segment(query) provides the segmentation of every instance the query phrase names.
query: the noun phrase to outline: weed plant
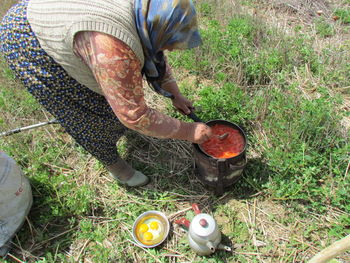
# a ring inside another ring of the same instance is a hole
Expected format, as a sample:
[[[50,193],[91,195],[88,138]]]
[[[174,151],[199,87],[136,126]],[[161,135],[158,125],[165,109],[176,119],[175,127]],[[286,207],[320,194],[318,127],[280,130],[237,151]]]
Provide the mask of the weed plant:
[[[324,21],[326,20],[322,18],[317,20],[316,21],[316,30],[317,34],[318,34],[323,37],[326,38],[326,37],[330,37],[335,35],[334,26],[326,21]]]
[[[348,8],[336,9],[334,13],[334,14],[339,17],[341,22],[346,24],[350,24],[350,7],[346,7]]]
[[[186,51],[180,54],[171,55],[175,67],[180,65],[192,73],[208,78],[213,79],[217,73],[225,74],[227,79],[232,80],[246,86],[270,84],[271,80],[276,78],[279,73],[291,71],[295,67],[304,67],[306,63],[313,72],[317,72],[320,66],[316,54],[306,36],[301,34],[294,38],[284,38],[276,37],[277,31],[265,27],[255,18],[248,16],[238,16],[230,19],[227,25],[221,25],[219,21],[212,19],[205,23],[206,27],[201,30],[201,34],[203,39],[203,44],[199,49]]]

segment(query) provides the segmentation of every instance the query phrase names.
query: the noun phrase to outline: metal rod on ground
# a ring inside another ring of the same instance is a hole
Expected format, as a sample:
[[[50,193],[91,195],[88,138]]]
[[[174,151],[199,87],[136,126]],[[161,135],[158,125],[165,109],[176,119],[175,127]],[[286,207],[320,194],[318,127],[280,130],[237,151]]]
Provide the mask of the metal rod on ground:
[[[18,128],[4,132],[0,133],[0,137],[5,136],[7,136],[15,134],[23,131],[32,129],[47,125],[51,124],[55,124],[59,122],[55,119],[52,120],[32,125],[19,128]]]

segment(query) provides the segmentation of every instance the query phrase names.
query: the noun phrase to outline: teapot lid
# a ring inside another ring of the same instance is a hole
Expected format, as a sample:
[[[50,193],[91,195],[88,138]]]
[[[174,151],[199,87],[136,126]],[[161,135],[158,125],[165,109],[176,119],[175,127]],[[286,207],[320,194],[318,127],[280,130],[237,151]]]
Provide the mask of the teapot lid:
[[[202,213],[197,215],[196,215],[191,222],[190,228],[190,232],[191,232],[199,236],[205,237],[211,235],[215,230],[216,232],[216,223],[213,217],[208,214]]]

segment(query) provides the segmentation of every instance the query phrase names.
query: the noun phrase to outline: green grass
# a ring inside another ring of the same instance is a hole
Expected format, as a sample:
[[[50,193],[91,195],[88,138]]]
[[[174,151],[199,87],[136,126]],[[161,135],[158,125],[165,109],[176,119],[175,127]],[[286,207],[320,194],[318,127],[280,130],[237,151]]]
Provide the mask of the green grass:
[[[349,24],[350,22],[350,7],[346,7],[348,8],[338,9],[336,11],[335,9],[334,14],[339,17],[341,22],[345,24]]]
[[[326,21],[322,18],[317,20],[316,21],[316,31],[320,36],[324,38],[333,36],[335,35],[334,26]]]
[[[308,65],[313,72],[317,73],[320,69],[321,65],[317,58],[318,54],[312,48],[311,39],[307,36],[300,34],[295,38],[283,37],[276,29],[268,28],[257,19],[247,15],[243,16],[236,16],[229,20],[227,25],[222,25],[218,20],[212,19],[203,22],[205,25],[201,32],[204,44],[201,48],[195,50],[191,50],[172,55],[174,66],[181,66],[190,71],[191,73],[213,79],[217,74],[224,74],[224,80],[236,80],[243,85],[260,85],[269,84],[272,79],[277,79],[279,74],[293,70],[293,68]],[[236,79],[238,74],[241,79]]]
[[[151,176],[152,182],[149,186],[138,189],[125,188],[110,179],[102,165],[83,150],[56,124],[1,138],[0,148],[15,159],[29,178],[33,189],[34,203],[28,219],[16,237],[12,255],[25,262],[227,262],[304,262],[324,247],[350,233],[350,195],[349,154],[349,132],[340,124],[344,117],[349,117],[343,106],[348,95],[346,87],[349,87],[349,44],[345,41],[336,46],[330,45],[315,50],[315,42],[340,32],[329,28],[323,21],[317,21],[307,30],[299,25],[292,36],[268,25],[260,18],[244,13],[235,13],[230,17],[219,19],[222,6],[215,6],[213,0],[198,3],[203,44],[199,49],[170,53],[170,61],[179,77],[179,85],[184,94],[193,100],[198,114],[203,120],[224,119],[240,124],[248,134],[248,163],[241,180],[221,197],[216,196],[199,182],[194,173],[192,150],[190,143],[168,140],[156,140],[129,131],[117,145],[121,155],[136,168]],[[190,210],[171,218],[172,226],[171,236],[165,244],[157,248],[144,250],[134,245],[130,231],[137,216],[147,210],[161,210],[169,216],[189,207],[194,202],[199,203],[201,208],[215,217],[224,236],[223,243],[233,245],[234,253],[218,252],[209,257],[196,256],[189,247],[185,233],[172,221],[183,216],[191,219],[195,214]],[[0,130],[3,131],[45,120],[49,117],[16,80],[3,62],[0,66]],[[184,120],[189,120],[175,112],[168,101],[166,113]],[[349,253],[337,258],[345,262],[349,260]],[[257,1],[244,1],[245,6],[249,7]],[[310,34],[317,27],[317,36]],[[6,262],[16,262],[10,258]]]

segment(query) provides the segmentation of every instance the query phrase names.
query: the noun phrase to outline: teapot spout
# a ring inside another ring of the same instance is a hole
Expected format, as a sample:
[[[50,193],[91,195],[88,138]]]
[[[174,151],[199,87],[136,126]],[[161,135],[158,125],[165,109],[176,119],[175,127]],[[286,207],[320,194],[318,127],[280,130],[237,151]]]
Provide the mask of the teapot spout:
[[[228,252],[231,252],[232,251],[231,247],[221,244],[219,244],[217,248],[217,249],[224,250]]]
[[[216,248],[213,243],[214,242],[208,241],[206,244],[208,248],[209,248],[212,253],[214,253],[216,249]]]

